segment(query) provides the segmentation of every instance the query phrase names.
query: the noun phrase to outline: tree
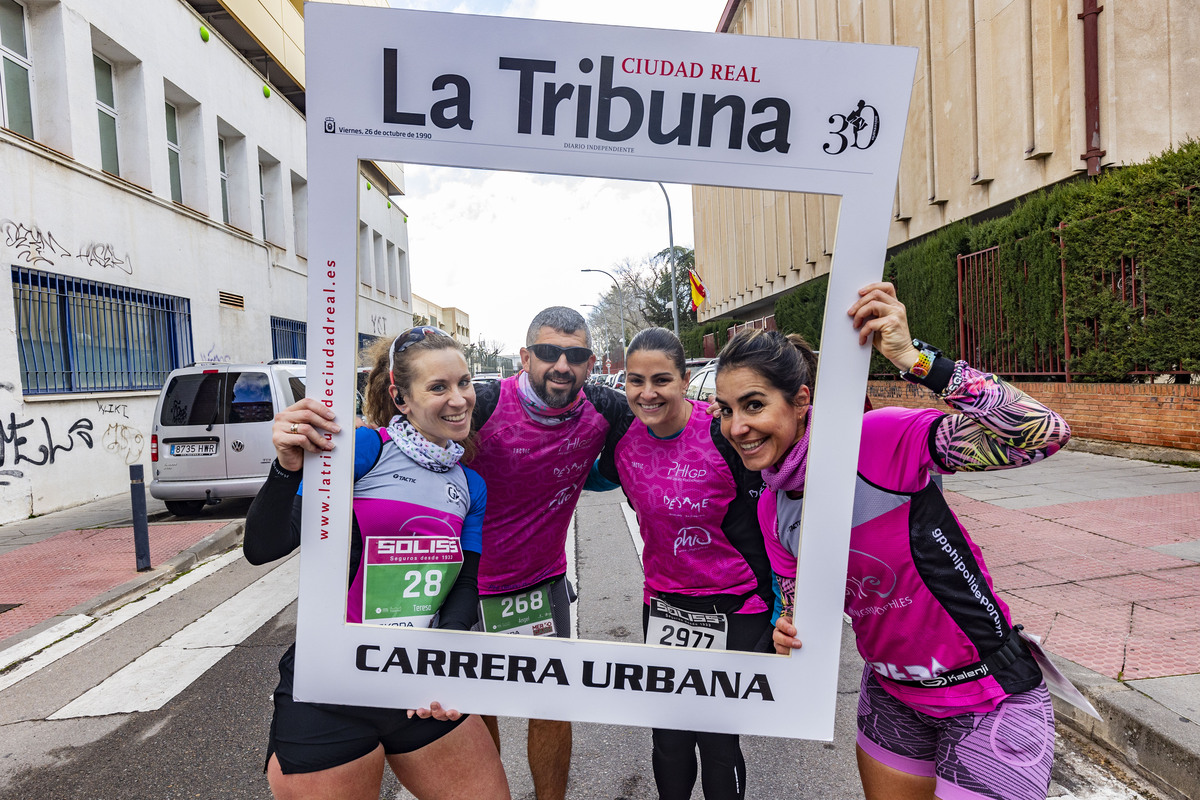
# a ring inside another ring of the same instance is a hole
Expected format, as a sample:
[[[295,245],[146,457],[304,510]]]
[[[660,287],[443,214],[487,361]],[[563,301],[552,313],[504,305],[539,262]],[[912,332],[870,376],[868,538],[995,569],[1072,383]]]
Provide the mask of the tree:
[[[622,317],[624,318],[627,343],[638,331],[655,326],[673,329],[673,319],[671,306],[670,247],[636,262],[627,258],[609,268],[621,286],[620,298],[616,286],[609,286],[593,306],[588,319],[596,350],[602,365],[606,354],[616,370],[623,367],[624,361],[621,349]],[[690,311],[690,292],[685,271],[694,265],[694,251],[688,248],[676,246],[677,295],[680,311],[680,334],[697,325],[695,312]]]
[[[499,354],[504,348],[503,343],[480,337],[477,341],[464,346],[465,354],[469,365],[474,373],[493,372],[502,372]]]

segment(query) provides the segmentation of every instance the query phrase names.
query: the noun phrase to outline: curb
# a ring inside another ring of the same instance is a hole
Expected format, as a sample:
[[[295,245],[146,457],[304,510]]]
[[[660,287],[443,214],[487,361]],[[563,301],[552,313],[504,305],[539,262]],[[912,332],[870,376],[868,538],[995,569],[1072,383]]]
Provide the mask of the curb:
[[[213,555],[221,553],[240,545],[244,534],[244,520],[237,520],[229,523],[155,568],[139,575],[127,582],[58,615],[59,617],[79,614],[102,616],[191,570],[195,565]]]
[[[1200,798],[1200,727],[1128,685],[1051,654],[1053,662],[1093,705],[1104,720],[1098,720],[1056,697],[1053,701],[1057,721],[1110,753],[1132,772],[1144,778],[1173,799]]]

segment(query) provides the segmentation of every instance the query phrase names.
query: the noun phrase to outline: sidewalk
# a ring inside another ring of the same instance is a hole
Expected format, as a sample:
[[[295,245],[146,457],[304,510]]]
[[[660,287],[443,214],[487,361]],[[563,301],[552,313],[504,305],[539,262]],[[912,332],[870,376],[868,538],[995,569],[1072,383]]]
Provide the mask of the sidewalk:
[[[27,520],[0,525],[0,651],[71,616],[94,613],[136,597],[172,578],[208,556],[240,543],[242,523],[206,515],[194,520],[181,520],[169,514],[161,501],[147,497],[151,570],[137,573],[129,494],[121,494]]]
[[[1200,470],[1067,450],[1043,463],[1017,470],[947,476],[947,498],[983,551],[997,589],[1011,608],[1014,620],[1040,636],[1064,672],[1081,688],[1105,719],[1101,723],[1056,701],[1060,720],[1118,754],[1128,766],[1172,788],[1182,797],[1200,797],[1200,523]],[[0,613],[0,651],[74,614],[86,614],[137,597],[208,555],[236,546],[242,534],[240,519],[177,520],[150,498],[152,571],[136,573],[128,496],[121,495],[41,517],[0,526],[0,606],[17,605]]]

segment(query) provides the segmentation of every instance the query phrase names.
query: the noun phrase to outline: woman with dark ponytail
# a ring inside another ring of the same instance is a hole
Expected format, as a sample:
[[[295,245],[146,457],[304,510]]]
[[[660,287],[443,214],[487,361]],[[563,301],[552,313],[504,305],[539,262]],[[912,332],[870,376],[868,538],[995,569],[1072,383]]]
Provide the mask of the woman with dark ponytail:
[[[634,417],[625,433],[599,457],[598,472],[607,480],[622,487],[638,518],[645,576],[643,622],[646,643],[699,648],[770,651],[771,571],[754,509],[762,484],[758,471],[746,469],[728,441],[720,435],[719,422],[706,413],[708,406],[685,398],[689,377],[680,340],[669,331],[656,327],[636,334],[626,356],[626,397]],[[697,748],[699,753],[701,783],[706,800],[740,799],[746,795],[746,766],[736,735],[655,728],[653,732],[652,764],[659,795],[664,800],[690,799],[697,774]]]
[[[845,603],[865,665],[858,709],[857,764],[867,800],[1043,800],[1048,788],[1054,745],[1054,714],[1040,668],[993,586],[980,552],[945,501],[933,475],[1008,468],[1034,463],[1058,451],[1071,435],[1062,417],[1003,380],[942,356],[938,350],[911,337],[904,308],[889,283],[865,286],[849,313],[864,345],[868,340],[901,371],[901,377],[937,393],[956,414],[932,409],[884,408],[866,413],[862,426]],[[822,417],[811,405],[814,361],[810,348],[776,332],[752,331],[735,336],[721,352],[716,383],[722,433],[734,444],[747,469],[760,470],[767,487],[758,504],[758,515],[781,601],[774,636],[775,650],[783,655],[800,646],[796,622],[803,620],[804,609],[793,608],[809,431]]]

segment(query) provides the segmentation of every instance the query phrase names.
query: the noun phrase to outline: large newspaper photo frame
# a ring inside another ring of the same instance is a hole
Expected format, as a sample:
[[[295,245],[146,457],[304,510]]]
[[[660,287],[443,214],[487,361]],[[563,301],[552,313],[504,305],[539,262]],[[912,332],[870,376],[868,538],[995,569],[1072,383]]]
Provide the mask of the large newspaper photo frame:
[[[832,736],[852,502],[869,349],[862,347],[846,313],[860,287],[881,275],[916,57],[911,48],[685,32],[310,3],[305,6],[309,215],[308,392],[348,421],[354,414],[356,339],[357,166],[359,159],[837,195],[841,198],[815,398],[822,419],[812,432],[796,594],[797,624],[804,647],[790,656],[697,650],[624,643],[356,625],[345,623],[354,441],[348,425],[334,439],[334,451],[306,457],[294,696],[305,701],[406,708],[439,702],[467,712],[831,740]]]

